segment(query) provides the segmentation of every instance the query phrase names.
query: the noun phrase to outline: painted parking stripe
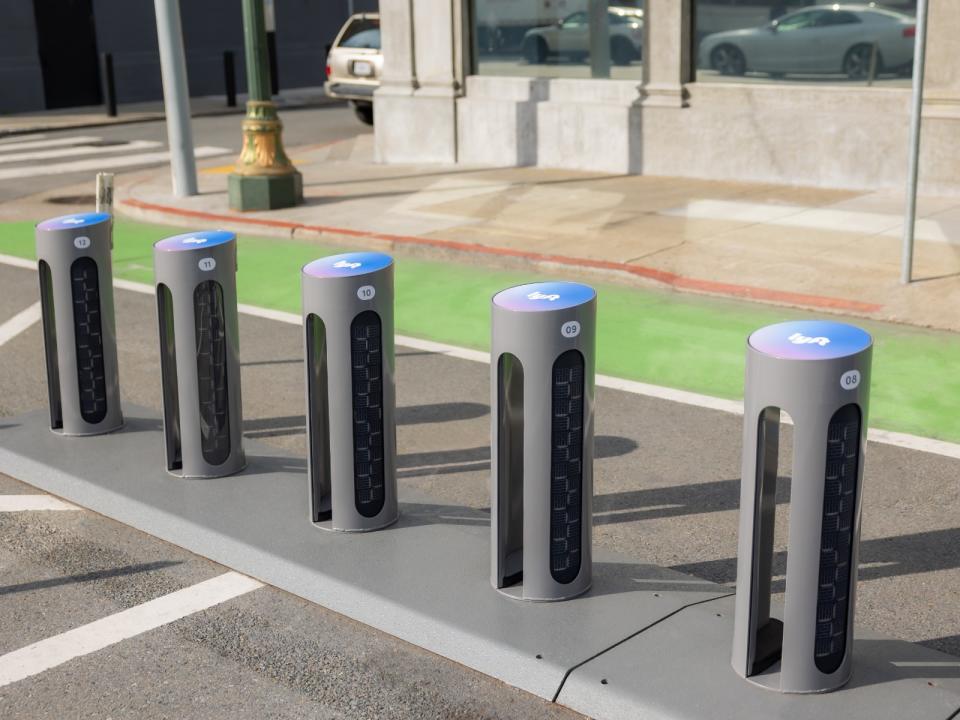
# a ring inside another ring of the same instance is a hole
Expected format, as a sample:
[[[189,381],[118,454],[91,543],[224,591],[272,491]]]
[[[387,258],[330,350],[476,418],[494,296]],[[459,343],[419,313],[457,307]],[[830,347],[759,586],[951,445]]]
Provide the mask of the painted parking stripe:
[[[184,589],[174,592],[55,636],[42,640],[0,657],[0,687],[31,677],[76,658],[84,656],[239,596],[263,586],[259,581],[231,571]]]
[[[598,386],[634,394],[737,415],[743,415],[743,401],[730,400],[682,390],[604,375],[596,375],[596,382]],[[869,428],[868,439],[873,442],[952,458],[960,459],[960,444],[898,432]],[[395,344],[408,348],[445,355],[450,357],[489,364],[490,357],[488,352],[427,340],[400,335],[395,335]],[[246,304],[238,304],[238,311],[244,314],[294,325],[303,324],[300,315]],[[151,285],[125,280],[114,279],[114,284],[117,288],[154,296],[155,290]],[[0,264],[7,263],[15,266],[36,269],[33,262],[10,256],[0,255]]]
[[[0,346],[2,346],[23,332],[31,327],[41,319],[41,303],[38,301],[0,325]]]
[[[133,166],[165,163],[169,162],[170,156],[169,152],[142,153],[128,156],[116,157],[104,157],[45,165],[11,168],[0,170],[0,181],[5,180],[26,178],[49,175],[55,175]],[[195,158],[204,158],[233,153],[228,148],[201,146],[195,149]]]
[[[87,155],[96,155],[127,152],[151,149],[161,147],[162,143],[157,141],[135,140],[116,145],[94,146],[86,145],[22,152],[0,153],[0,164],[54,159]]]
[[[0,153],[22,150],[77,145],[81,145],[85,143],[101,141],[103,138],[96,136],[74,136],[65,138],[45,139],[41,140],[39,139],[13,142],[9,141],[0,147]],[[35,138],[40,136],[29,136]]]
[[[79,510],[79,507],[50,495],[40,494],[33,494],[29,495],[0,495],[0,512],[48,511]]]

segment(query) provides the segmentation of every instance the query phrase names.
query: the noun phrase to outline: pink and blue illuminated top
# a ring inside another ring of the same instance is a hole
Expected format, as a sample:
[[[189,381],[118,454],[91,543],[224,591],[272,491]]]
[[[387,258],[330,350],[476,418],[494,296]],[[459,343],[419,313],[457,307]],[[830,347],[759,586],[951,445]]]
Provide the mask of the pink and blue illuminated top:
[[[534,312],[560,310],[578,306],[590,301],[596,296],[595,290],[587,285],[570,282],[545,282],[521,285],[506,289],[496,294],[493,299],[494,304],[507,310],[521,312]]]
[[[356,252],[329,256],[315,260],[303,267],[303,273],[318,278],[329,278],[346,277],[362,275],[383,269],[391,265],[393,261],[392,257],[384,253],[372,252]]]
[[[154,247],[159,250],[166,251],[183,251],[204,249],[234,241],[236,236],[233,232],[222,230],[201,231],[183,234],[166,238],[155,243]]]
[[[98,224],[110,219],[110,215],[106,213],[96,212],[90,213],[81,213],[62,216],[45,220],[37,225],[37,230],[52,231],[70,229],[78,229]]]
[[[752,333],[748,340],[749,345],[758,351],[770,356],[785,359],[812,360],[822,360],[846,357],[862,351],[872,344],[872,338],[868,333],[857,327],[842,323],[827,321],[792,321],[767,326]]]

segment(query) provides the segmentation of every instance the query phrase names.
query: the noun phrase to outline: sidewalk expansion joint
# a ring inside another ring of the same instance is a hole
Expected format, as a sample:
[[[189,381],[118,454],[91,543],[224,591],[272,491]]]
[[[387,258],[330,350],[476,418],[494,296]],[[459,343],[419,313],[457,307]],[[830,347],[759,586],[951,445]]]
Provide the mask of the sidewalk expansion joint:
[[[650,623],[618,641],[569,668],[564,675],[551,701],[556,703],[569,676],[575,671],[594,660],[640,635],[646,631],[666,621],[687,609],[695,606],[718,601],[735,595],[735,593],[729,593],[686,604],[665,615],[654,622]],[[952,716],[946,720],[954,720]]]

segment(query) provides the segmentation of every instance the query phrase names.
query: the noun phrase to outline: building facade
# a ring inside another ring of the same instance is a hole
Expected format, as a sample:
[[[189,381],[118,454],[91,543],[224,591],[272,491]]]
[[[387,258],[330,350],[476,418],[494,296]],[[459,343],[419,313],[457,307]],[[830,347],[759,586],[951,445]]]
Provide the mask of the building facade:
[[[4,0],[4,22],[0,24],[0,112],[9,113],[94,105],[103,101],[100,54],[111,53],[118,101],[122,103],[162,99],[162,92],[154,4],[148,0]],[[324,82],[326,45],[332,42],[349,11],[376,10],[375,0],[274,0],[278,82],[280,88],[319,86]],[[190,95],[225,94],[224,52],[232,52],[238,91],[246,91],[241,4],[238,0],[205,0],[191,3],[183,0],[180,4]]]
[[[542,166],[596,171],[795,184],[850,189],[903,188],[906,177],[912,65],[915,39],[915,0],[890,0],[882,6],[805,0],[602,0],[380,0],[385,64],[381,86],[375,95],[377,155],[380,161]],[[922,192],[960,194],[960,4],[952,0],[930,0],[921,167]]]

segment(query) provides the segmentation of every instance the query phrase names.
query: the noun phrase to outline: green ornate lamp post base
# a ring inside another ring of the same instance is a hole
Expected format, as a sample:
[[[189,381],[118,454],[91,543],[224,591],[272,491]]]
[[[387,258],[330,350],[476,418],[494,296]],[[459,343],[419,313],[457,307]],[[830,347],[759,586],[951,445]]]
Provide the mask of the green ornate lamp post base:
[[[281,138],[282,125],[272,102],[252,100],[247,102],[247,115],[243,122],[243,146],[234,171],[228,178],[228,196],[231,209],[243,211],[280,209],[295,206],[303,202],[302,177],[290,162],[284,151]]]

